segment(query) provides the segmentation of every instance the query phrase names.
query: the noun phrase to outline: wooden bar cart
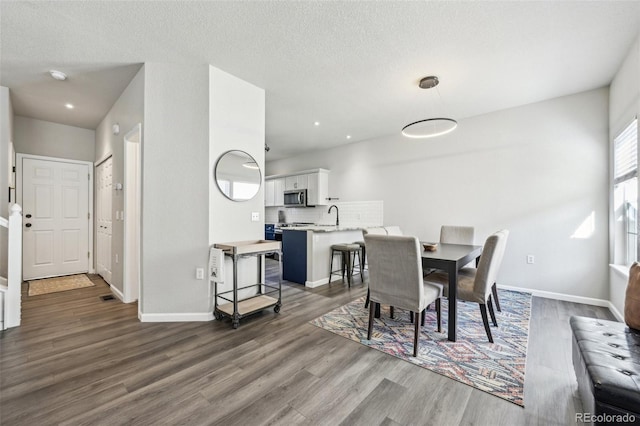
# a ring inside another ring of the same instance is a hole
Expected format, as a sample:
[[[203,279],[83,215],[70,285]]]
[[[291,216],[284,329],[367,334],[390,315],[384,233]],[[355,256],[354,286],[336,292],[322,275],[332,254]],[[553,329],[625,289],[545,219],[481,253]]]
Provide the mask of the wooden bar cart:
[[[246,241],[214,244],[214,247],[223,250],[225,256],[231,257],[233,264],[233,290],[218,292],[218,283],[214,281],[214,317],[218,320],[228,317],[232,319],[233,329],[238,328],[240,319],[261,310],[272,307],[277,314],[281,309],[282,254],[280,241],[260,240]],[[257,263],[259,282],[254,284],[238,286],[238,266],[239,260],[247,257],[258,257]],[[266,283],[263,267],[265,263],[265,256],[269,253],[278,253],[279,264],[278,281],[277,286]],[[252,288],[256,288],[256,294],[239,299],[238,291]],[[219,298],[227,303],[218,304]]]

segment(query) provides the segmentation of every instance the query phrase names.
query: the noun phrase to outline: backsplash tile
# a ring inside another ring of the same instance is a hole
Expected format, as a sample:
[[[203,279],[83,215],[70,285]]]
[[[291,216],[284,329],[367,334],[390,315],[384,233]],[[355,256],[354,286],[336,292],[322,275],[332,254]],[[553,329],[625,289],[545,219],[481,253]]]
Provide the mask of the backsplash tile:
[[[361,226],[366,227],[379,226],[383,226],[383,201],[355,201],[353,202],[337,202],[333,203],[339,208],[340,225],[347,226]],[[335,224],[336,218],[336,213],[334,208],[330,215],[328,212],[329,206],[318,206],[316,207],[301,208],[269,207],[265,207],[265,223],[278,223],[278,210],[283,211],[286,219],[286,223],[300,222],[320,224]]]

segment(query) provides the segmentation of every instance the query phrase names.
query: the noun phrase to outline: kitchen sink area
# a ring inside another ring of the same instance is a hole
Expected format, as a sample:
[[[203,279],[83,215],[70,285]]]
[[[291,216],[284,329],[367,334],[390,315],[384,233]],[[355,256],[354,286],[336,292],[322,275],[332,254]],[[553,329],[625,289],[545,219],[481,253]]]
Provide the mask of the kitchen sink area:
[[[273,226],[273,238],[282,240],[282,255],[283,279],[292,282],[304,285],[311,288],[329,283],[330,246],[339,243],[350,243],[362,240],[362,229],[369,226],[355,225],[345,225],[337,226],[333,224],[319,224],[299,222],[280,224],[265,224],[265,230]],[[269,238],[270,234],[266,232],[264,237]]]
[[[330,246],[334,244],[363,241],[362,229],[383,225],[383,201],[340,201],[334,198],[315,206],[299,207],[286,207],[277,201],[272,205],[265,203],[265,239],[282,241],[282,276],[284,280],[311,288],[327,284],[329,280]]]

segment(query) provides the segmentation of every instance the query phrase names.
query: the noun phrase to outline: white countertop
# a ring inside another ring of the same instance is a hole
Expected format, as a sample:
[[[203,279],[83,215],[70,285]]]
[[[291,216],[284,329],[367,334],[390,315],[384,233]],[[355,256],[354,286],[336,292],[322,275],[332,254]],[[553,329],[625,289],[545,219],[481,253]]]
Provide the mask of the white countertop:
[[[284,231],[290,230],[299,231],[326,232],[355,231],[360,231],[367,228],[366,226],[350,225],[343,226],[327,225],[305,225],[301,226],[289,226],[281,229]]]

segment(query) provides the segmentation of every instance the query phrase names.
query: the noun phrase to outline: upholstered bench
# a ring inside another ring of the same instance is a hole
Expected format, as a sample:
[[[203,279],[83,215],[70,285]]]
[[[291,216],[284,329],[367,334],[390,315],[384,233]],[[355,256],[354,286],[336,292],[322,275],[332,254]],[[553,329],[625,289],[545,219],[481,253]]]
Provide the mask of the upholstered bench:
[[[640,332],[632,330],[623,323],[591,318],[573,316],[569,319],[573,335],[572,356],[579,392],[583,407],[583,418],[587,423],[604,424],[640,424]]]

